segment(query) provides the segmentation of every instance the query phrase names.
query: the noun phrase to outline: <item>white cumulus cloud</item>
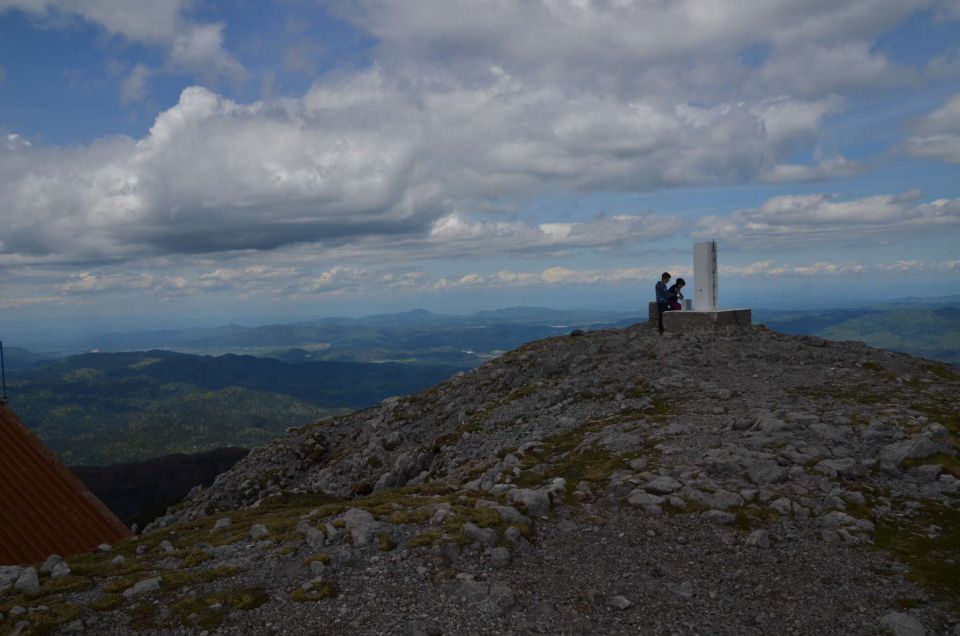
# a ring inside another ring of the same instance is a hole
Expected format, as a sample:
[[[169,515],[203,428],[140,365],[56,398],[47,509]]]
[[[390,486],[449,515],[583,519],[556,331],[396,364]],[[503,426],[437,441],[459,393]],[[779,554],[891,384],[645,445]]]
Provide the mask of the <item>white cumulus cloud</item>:
[[[760,249],[787,244],[798,246],[847,240],[872,235],[924,234],[960,228],[960,199],[939,199],[920,203],[921,193],[914,191],[896,195],[877,195],[851,200],[843,200],[828,194],[774,196],[756,208],[738,210],[727,216],[710,215],[699,219],[693,238],[717,238],[742,247]]]
[[[160,114],[145,137],[104,139],[88,146],[63,149],[41,148],[0,156],[0,192],[7,203],[3,211],[10,233],[9,252],[86,257],[212,252],[272,248],[298,243],[340,244],[372,236],[425,236],[443,216],[512,208],[524,199],[547,192],[640,191],[658,187],[736,181],[769,173],[780,151],[810,132],[829,105],[791,106],[783,100],[755,107],[732,103],[709,107],[619,100],[615,97],[523,82],[501,73],[481,87],[449,83],[414,90],[374,69],[355,76],[317,84],[301,98],[239,104],[201,87],[186,88],[177,104]],[[611,219],[574,228],[563,242],[543,226],[536,230],[543,244],[587,245],[625,230],[633,238],[673,231],[673,222],[651,219]],[[800,123],[777,123],[786,111],[807,113]]]
[[[246,72],[238,60],[224,48],[224,25],[220,23],[190,25],[174,37],[170,54],[170,62],[174,67],[188,70],[208,78],[224,77],[232,79],[241,79]]]
[[[530,254],[566,249],[583,248],[601,248],[657,240],[676,233],[681,227],[680,219],[672,216],[640,215],[618,215],[577,223],[549,223],[535,224],[518,221],[502,221],[487,219],[471,220],[458,213],[439,218],[431,227],[429,237],[431,242],[437,243],[449,253],[489,253],[493,250]]]
[[[915,134],[909,138],[906,145],[909,152],[916,156],[941,160],[947,162],[960,164],[960,93],[952,97],[945,105],[921,119],[917,124]]]

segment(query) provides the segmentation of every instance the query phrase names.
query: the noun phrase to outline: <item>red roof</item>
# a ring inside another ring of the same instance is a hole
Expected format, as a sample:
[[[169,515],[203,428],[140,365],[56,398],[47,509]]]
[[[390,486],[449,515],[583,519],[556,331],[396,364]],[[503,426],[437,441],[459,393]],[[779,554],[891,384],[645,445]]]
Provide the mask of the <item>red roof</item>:
[[[41,562],[53,553],[66,557],[91,550],[103,543],[111,544],[132,534],[130,530],[65,467],[19,420],[8,406],[0,403],[0,564],[27,564]]]

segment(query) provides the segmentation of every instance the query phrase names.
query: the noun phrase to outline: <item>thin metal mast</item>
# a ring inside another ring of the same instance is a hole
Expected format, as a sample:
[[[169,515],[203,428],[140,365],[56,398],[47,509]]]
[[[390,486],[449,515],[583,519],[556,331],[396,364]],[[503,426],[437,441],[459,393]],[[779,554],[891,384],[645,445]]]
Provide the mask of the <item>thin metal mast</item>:
[[[3,351],[3,343],[0,339],[0,378],[2,378],[2,396],[0,396],[0,403],[5,403],[7,400],[6,386],[5,375],[5,365]]]

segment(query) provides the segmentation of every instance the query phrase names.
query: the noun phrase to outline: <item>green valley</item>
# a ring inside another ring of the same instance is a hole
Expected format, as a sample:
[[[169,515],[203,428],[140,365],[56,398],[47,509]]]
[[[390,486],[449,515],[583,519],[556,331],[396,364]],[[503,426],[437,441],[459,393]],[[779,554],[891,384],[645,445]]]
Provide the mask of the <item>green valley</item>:
[[[277,360],[234,355],[198,356],[157,350],[148,352],[92,353],[68,357],[32,368],[13,371],[8,376],[9,401],[27,425],[66,463],[74,465],[97,465],[136,461],[173,453],[194,453],[227,446],[250,448],[260,446],[282,434],[285,429],[371,405],[387,397],[415,392],[450,377],[458,369],[450,366],[319,362],[288,364]]]

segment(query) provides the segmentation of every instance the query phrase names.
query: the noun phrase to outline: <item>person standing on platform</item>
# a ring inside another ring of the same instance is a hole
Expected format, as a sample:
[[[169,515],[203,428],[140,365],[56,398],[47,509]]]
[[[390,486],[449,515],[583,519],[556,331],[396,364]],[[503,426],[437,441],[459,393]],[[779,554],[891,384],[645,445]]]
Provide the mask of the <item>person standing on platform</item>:
[[[656,298],[658,313],[658,330],[661,335],[664,331],[663,320],[663,312],[669,310],[669,294],[667,284],[670,280],[671,276],[668,272],[664,272],[661,276],[660,281],[656,283],[655,288]]]

